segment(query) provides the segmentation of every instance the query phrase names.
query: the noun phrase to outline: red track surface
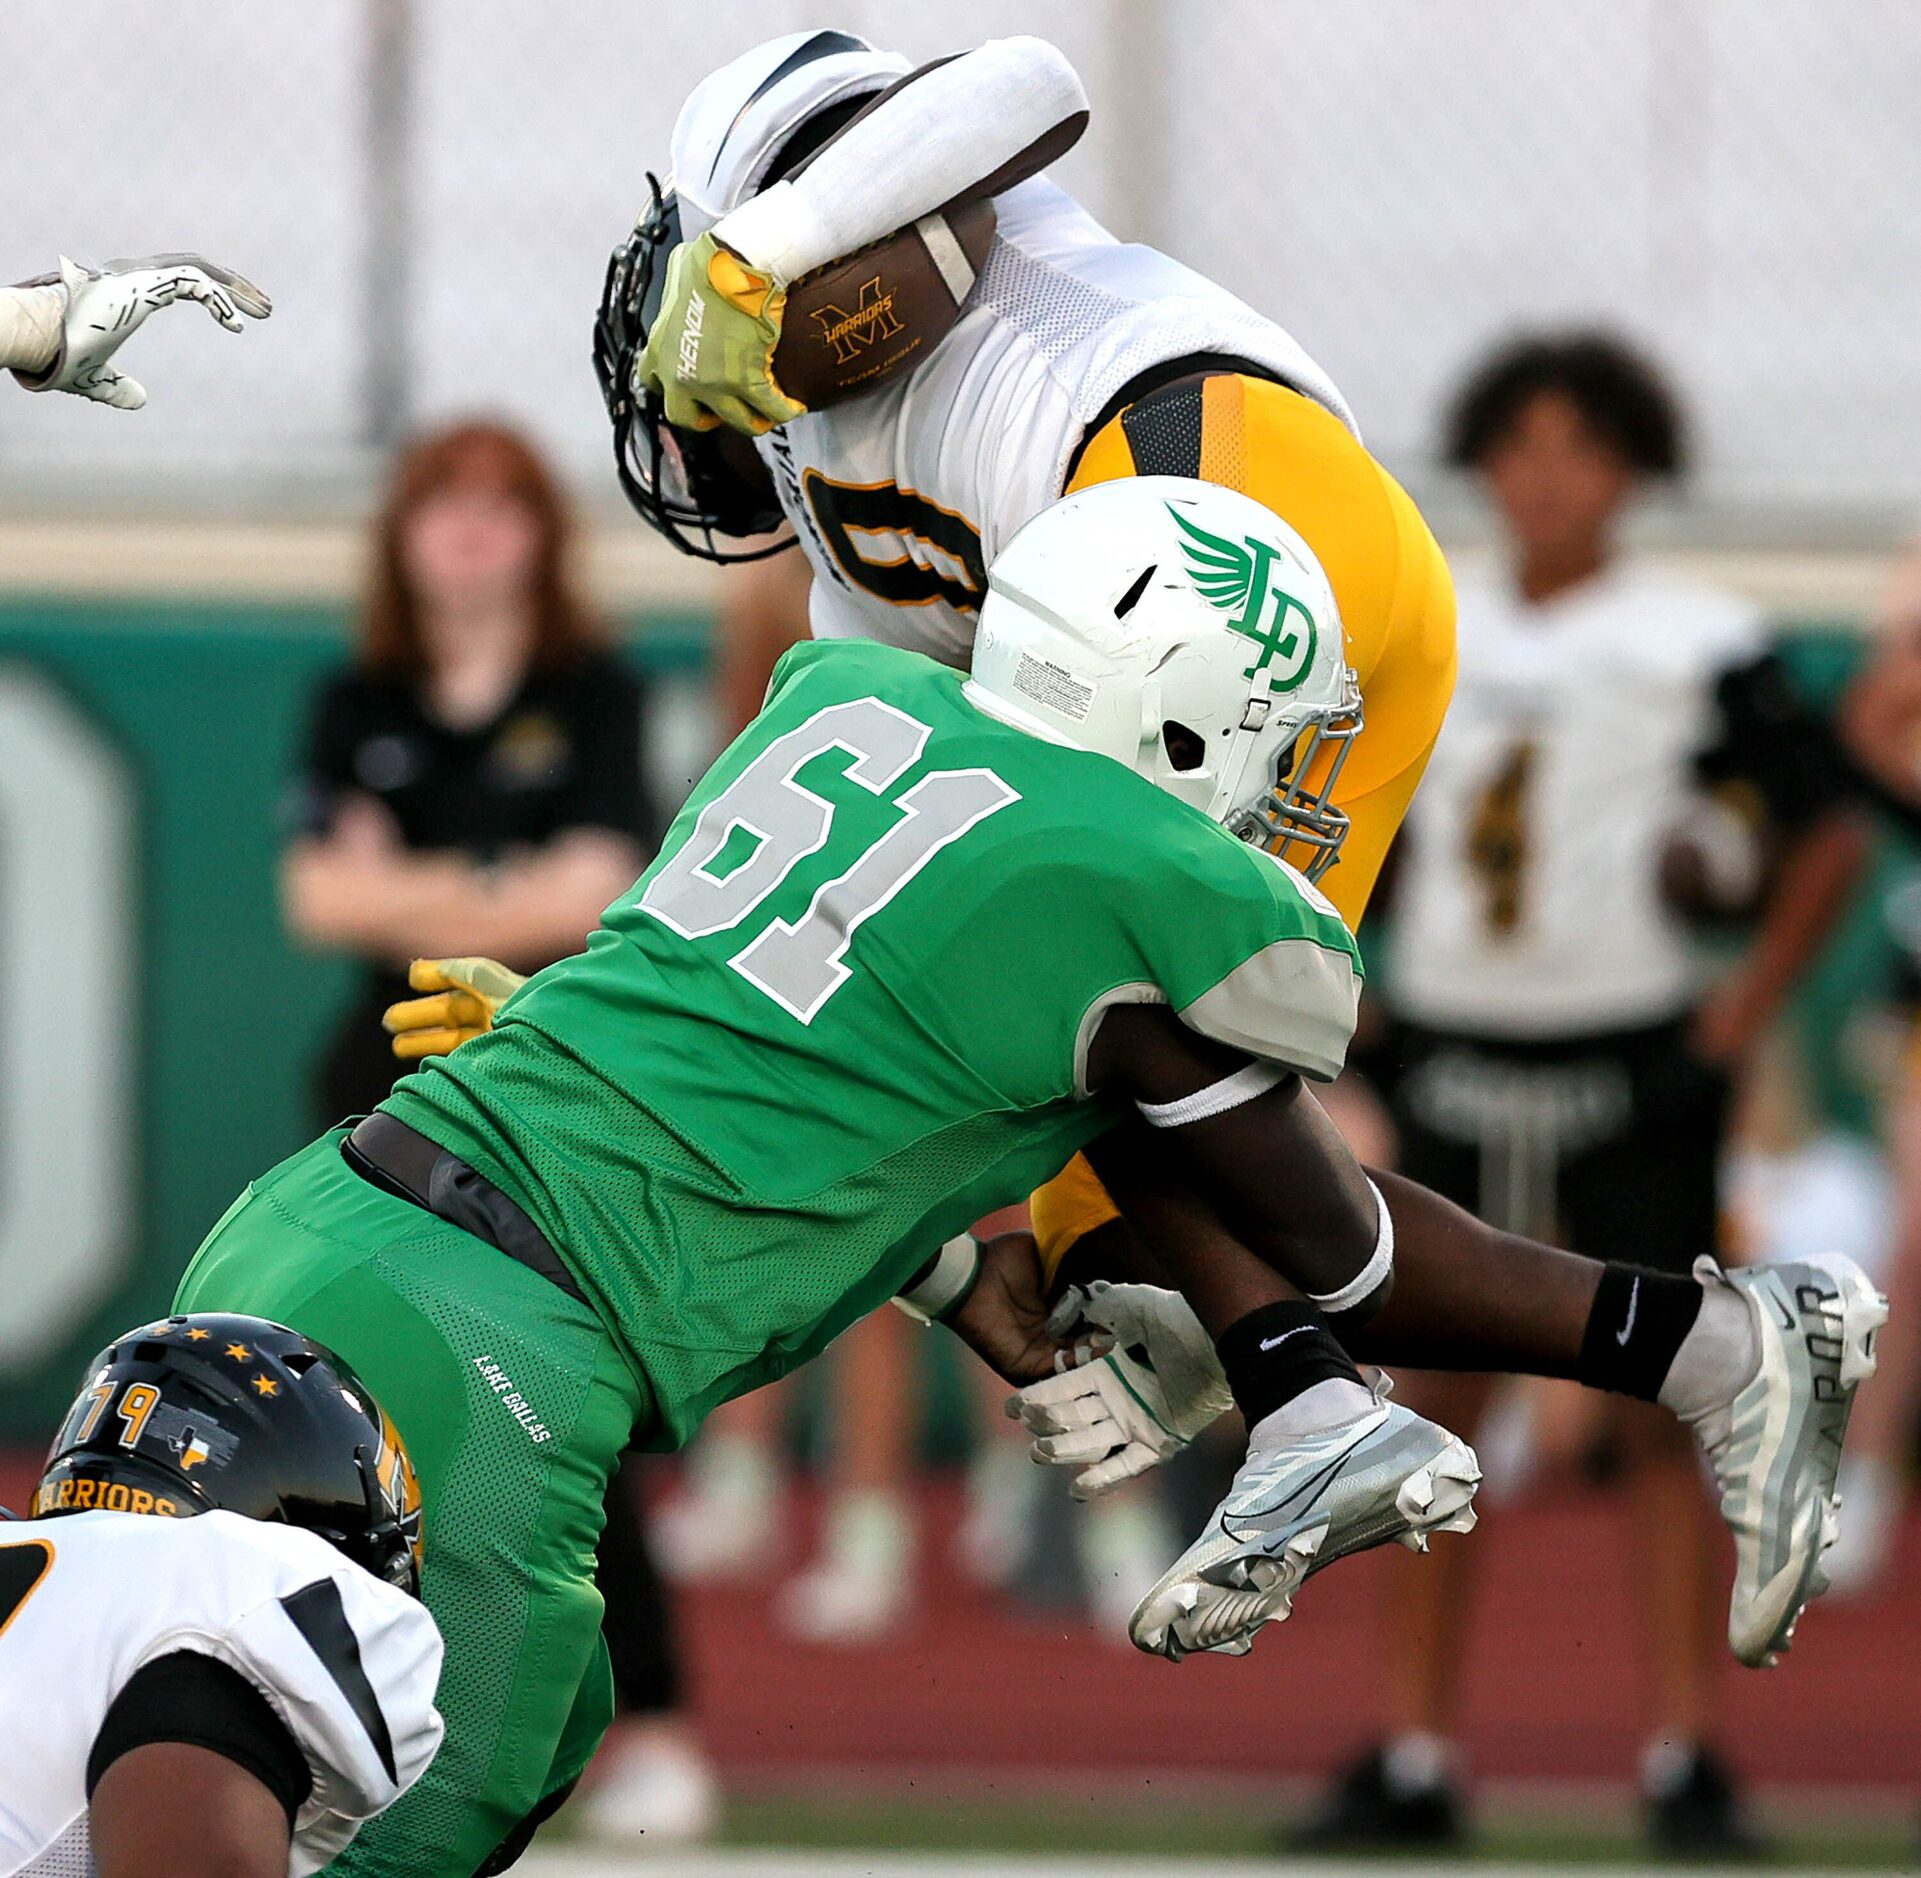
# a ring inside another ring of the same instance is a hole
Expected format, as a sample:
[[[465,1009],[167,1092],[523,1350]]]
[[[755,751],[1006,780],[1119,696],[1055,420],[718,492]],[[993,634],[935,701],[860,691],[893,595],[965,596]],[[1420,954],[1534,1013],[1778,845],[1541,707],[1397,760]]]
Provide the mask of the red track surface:
[[[792,1643],[767,1618],[764,1596],[748,1587],[705,1587],[688,1597],[684,1616],[704,1732],[722,1763],[733,1770],[853,1776],[953,1767],[1099,1775],[1144,1768],[1182,1774],[1295,1775],[1326,1771],[1375,1728],[1373,1612],[1382,1559],[1357,1558],[1310,1583],[1290,1624],[1268,1630],[1248,1660],[1149,1661],[1070,1622],[1020,1614],[968,1587],[944,1564],[957,1496],[943,1485],[927,1493],[926,1567],[919,1617],[901,1639],[882,1648],[827,1649]],[[1520,1779],[1621,1779],[1633,1765],[1643,1739],[1627,1572],[1627,1530],[1617,1502],[1599,1496],[1489,1514],[1477,1535],[1435,1543],[1474,1545],[1482,1566],[1467,1655],[1464,1736],[1481,1774]],[[1909,1520],[1889,1589],[1857,1602],[1816,1604],[1786,1665],[1769,1673],[1727,1669],[1727,1748],[1741,1771],[1766,1782],[1912,1788],[1921,1778],[1921,1514]],[[23,1506],[32,1462],[0,1456],[0,1503]]]
[[[877,1771],[955,1767],[1297,1775],[1328,1770],[1376,1729],[1373,1613],[1383,1559],[1364,1556],[1316,1578],[1301,1594],[1293,1621],[1267,1630],[1248,1659],[1149,1660],[1073,1624],[1016,1614],[961,1583],[940,1561],[955,1499],[938,1489],[928,1496],[930,1563],[919,1621],[890,1648],[824,1649],[790,1642],[744,1590],[700,1589],[685,1612],[704,1732],[722,1761],[739,1769]],[[1481,1557],[1464,1695],[1466,1744],[1478,1773],[1524,1779],[1622,1779],[1632,1772],[1645,1737],[1628,1594],[1625,1521],[1615,1500],[1598,1496],[1485,1516],[1479,1533],[1434,1543],[1474,1545]],[[1921,1519],[1910,1520],[1893,1579],[1901,1591],[1813,1609],[1786,1664],[1766,1673],[1727,1663],[1727,1747],[1737,1766],[1757,1779],[1805,1784],[1914,1786],[1921,1778]]]

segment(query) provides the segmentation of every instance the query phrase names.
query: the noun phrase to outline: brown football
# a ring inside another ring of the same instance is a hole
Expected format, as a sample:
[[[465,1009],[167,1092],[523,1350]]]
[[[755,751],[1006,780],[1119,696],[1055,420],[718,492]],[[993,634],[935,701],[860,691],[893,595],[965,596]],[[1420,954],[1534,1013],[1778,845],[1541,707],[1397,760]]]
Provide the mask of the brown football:
[[[774,373],[782,389],[811,409],[828,407],[888,382],[918,365],[953,326],[991,245],[996,219],[991,200],[975,200],[925,217],[893,234],[798,278],[790,285],[780,339],[773,356]]]

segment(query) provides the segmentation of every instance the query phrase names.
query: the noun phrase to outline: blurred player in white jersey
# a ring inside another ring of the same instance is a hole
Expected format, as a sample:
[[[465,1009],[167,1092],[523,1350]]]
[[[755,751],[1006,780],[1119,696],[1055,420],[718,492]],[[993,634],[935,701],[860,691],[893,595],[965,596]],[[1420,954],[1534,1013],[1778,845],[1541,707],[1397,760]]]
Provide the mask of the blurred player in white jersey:
[[[1404,1172],[1507,1231],[1553,1234],[1584,1254],[1680,1272],[1717,1244],[1720,1158],[1733,1078],[1840,910],[1863,852],[1863,832],[1828,733],[1799,702],[1752,608],[1736,597],[1655,571],[1623,549],[1618,528],[1641,487],[1682,467],[1680,412],[1650,365],[1606,335],[1523,338],[1490,359],[1464,389],[1452,419],[1449,457],[1484,480],[1505,533],[1501,565],[1460,585],[1460,675],[1453,709],[1408,826],[1393,892],[1386,998],[1397,1023],[1392,1101]],[[1712,1752],[1719,1656],[1708,1619],[1714,1543],[1692,1454],[1664,1423],[1626,1402],[1608,1406],[1647,1569],[1636,1588],[1652,1673],[1644,1786],[1650,1832],[1665,1850],[1739,1852],[1750,1847],[1728,1773]],[[1461,1824],[1450,1748],[1470,1565],[1459,1549],[1391,1579],[1388,1633],[1389,1740],[1355,1767],[1307,1838],[1316,1845],[1445,1841]],[[1418,1378],[1413,1396],[1452,1426],[1473,1428],[1489,1395],[1486,1377]],[[1707,978],[1695,916],[1754,921],[1754,938],[1723,978]]]
[[[143,387],[112,362],[120,347],[154,311],[180,301],[199,303],[222,327],[240,332],[243,315],[259,321],[271,313],[270,299],[244,277],[201,256],[177,253],[111,262],[92,270],[63,257],[56,272],[0,289],[0,368],[11,370],[22,385],[33,391],[62,391],[123,410],[141,409],[148,397]]]
[[[10,1878],[303,1878],[327,1863],[426,1769],[442,1737],[434,1700],[442,1641],[418,1594],[421,1494],[399,1435],[352,1371],[323,1346],[257,1317],[177,1316],[123,1335],[98,1355],[56,1438],[27,1520],[0,1522],[0,1873]]]

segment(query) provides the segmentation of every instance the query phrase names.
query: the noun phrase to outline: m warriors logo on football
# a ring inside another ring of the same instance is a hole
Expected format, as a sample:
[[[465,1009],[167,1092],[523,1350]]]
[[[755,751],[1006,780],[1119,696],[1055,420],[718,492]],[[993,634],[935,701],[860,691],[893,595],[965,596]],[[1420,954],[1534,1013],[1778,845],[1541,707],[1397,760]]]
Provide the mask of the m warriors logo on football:
[[[851,311],[829,303],[811,314],[820,327],[822,341],[833,348],[836,365],[846,366],[877,340],[892,339],[904,329],[894,310],[894,292],[883,291],[878,274],[862,284],[856,306]]]

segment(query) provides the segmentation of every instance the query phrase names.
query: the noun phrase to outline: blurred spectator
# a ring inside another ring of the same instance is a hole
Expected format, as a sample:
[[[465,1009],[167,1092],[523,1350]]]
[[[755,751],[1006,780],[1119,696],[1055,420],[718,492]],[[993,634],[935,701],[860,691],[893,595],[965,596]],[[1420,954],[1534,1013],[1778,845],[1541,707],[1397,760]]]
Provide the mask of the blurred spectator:
[[[1736,598],[1661,575],[1623,550],[1619,528],[1643,485],[1682,469],[1682,422],[1672,395],[1648,362],[1611,337],[1576,334],[1523,338],[1487,360],[1461,391],[1449,424],[1449,460],[1479,475],[1502,524],[1503,562],[1490,578],[1460,582],[1460,676],[1450,716],[1407,826],[1390,911],[1391,1103],[1403,1170],[1503,1228],[1560,1238],[1585,1255],[1683,1271],[1718,1242],[1718,1171],[1732,1080],[1841,906],[1865,846],[1825,733],[1799,707],[1751,609]],[[1692,1442],[1683,1425],[1643,1404],[1610,1397],[1598,1407],[1627,1484],[1629,1548],[1649,1673],[1642,1787],[1649,1836],[1664,1850],[1741,1854],[1755,1846],[1731,1775],[1714,1752],[1723,1586]],[[1452,1747],[1471,1574],[1492,1538],[1393,1561],[1386,1627],[1387,1739],[1349,1771],[1303,1838],[1314,1845],[1447,1843],[1463,1833],[1463,1772]],[[1422,1411],[1472,1435],[1490,1396],[1487,1378],[1427,1376],[1407,1389]],[[1706,917],[1754,922],[1753,940],[1710,985],[1694,926]]]
[[[649,860],[660,817],[644,791],[641,746],[644,698],[639,678],[610,648],[575,588],[570,518],[554,476],[525,438],[501,425],[471,421],[423,436],[402,453],[375,528],[370,588],[351,664],[325,684],[315,710],[282,878],[289,925],[306,944],[364,960],[363,980],[321,1065],[315,1090],[322,1126],[374,1107],[399,1071],[378,1020],[385,1005],[407,994],[406,963],[415,956],[489,954],[529,971],[580,949],[604,906],[630,885]],[[604,1828],[661,1839],[703,1835],[715,1810],[711,1777],[684,1722],[672,1621],[649,1556],[629,1466],[611,1484],[599,1576],[622,1719],[608,1741],[592,1803]]]
[[[1921,1332],[1914,1321],[1921,1310],[1921,919],[1914,915],[1921,896],[1911,885],[1900,897],[1901,995],[1916,1026],[1886,1121],[1886,1141],[1896,1185],[1896,1225],[1892,1261],[1885,1278],[1891,1316],[1878,1341],[1879,1366],[1873,1386],[1863,1391],[1853,1417],[1841,1478],[1843,1516],[1840,1536],[1825,1562],[1837,1593],[1866,1589],[1884,1570],[1909,1488],[1909,1471],[1921,1415]],[[1911,546],[1889,595],[1877,652],[1844,701],[1841,724],[1850,753],[1884,806],[1892,811],[1912,838],[1921,836],[1921,546]]]
[[[397,1071],[378,1021],[384,1005],[408,994],[404,971],[413,956],[486,953],[526,971],[579,949],[603,907],[635,878],[649,856],[657,818],[643,791],[640,747],[643,701],[639,680],[606,646],[575,592],[568,557],[569,521],[554,479],[526,441],[503,427],[472,422],[426,436],[403,453],[375,531],[371,584],[352,663],[323,688],[313,719],[282,882],[290,927],[308,944],[365,960],[363,991],[342,1017],[317,1088],[323,1122],[366,1111],[387,1092]]]

